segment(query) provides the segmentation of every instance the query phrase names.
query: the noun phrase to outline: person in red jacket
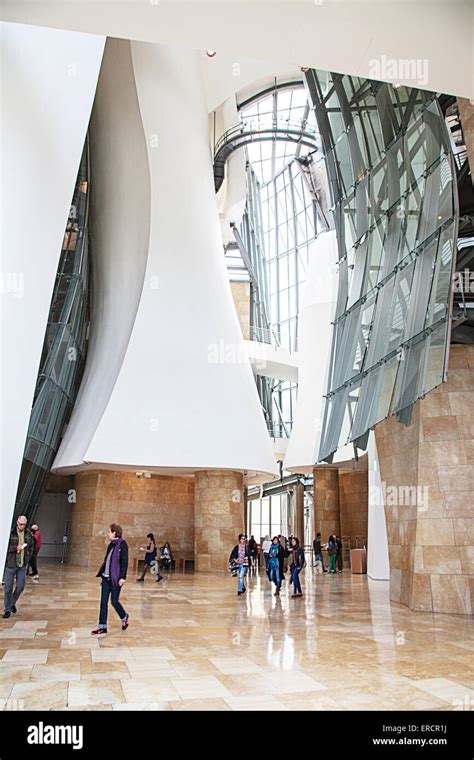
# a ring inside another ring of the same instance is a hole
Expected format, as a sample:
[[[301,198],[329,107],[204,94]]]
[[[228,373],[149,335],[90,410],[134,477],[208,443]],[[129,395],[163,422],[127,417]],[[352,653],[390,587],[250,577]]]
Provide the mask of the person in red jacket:
[[[34,524],[36,525],[31,526],[31,532],[33,536],[35,543],[34,550],[30,560],[30,567],[31,571],[28,575],[32,575],[34,580],[38,580],[39,576],[37,565],[37,557],[39,552],[41,548],[42,543],[40,531],[38,525]]]

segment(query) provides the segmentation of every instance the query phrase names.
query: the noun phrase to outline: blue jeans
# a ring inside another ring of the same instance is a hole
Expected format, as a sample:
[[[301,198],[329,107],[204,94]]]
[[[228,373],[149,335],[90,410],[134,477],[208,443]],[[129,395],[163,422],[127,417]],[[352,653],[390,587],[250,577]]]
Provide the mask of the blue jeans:
[[[322,562],[321,563],[323,572],[325,572],[324,561],[322,553],[315,553],[315,565],[317,570],[318,565],[318,561]]]
[[[274,566],[270,566],[269,574],[269,578],[271,582],[274,582],[278,590],[279,589],[281,588],[281,581],[279,567],[278,565]]]
[[[240,592],[245,590],[245,584],[244,580],[248,570],[247,566],[241,565],[240,565],[238,569],[238,591]]]
[[[109,596],[111,596],[112,605],[116,611],[121,620],[127,619],[127,614],[119,601],[119,596],[121,591],[121,587],[113,585],[109,579],[102,578],[101,595],[100,607],[99,628],[107,628],[107,621]]]
[[[291,577],[291,582],[293,585],[295,595],[297,593],[302,593],[299,578],[299,574],[301,570],[301,567],[296,567],[292,570]]]
[[[22,568],[10,568],[6,567],[4,577],[5,584],[4,591],[4,608],[6,612],[11,612],[12,606],[15,605],[23,591],[25,586],[27,569],[28,565],[25,564]],[[16,587],[14,592],[13,589],[15,579],[16,577]]]

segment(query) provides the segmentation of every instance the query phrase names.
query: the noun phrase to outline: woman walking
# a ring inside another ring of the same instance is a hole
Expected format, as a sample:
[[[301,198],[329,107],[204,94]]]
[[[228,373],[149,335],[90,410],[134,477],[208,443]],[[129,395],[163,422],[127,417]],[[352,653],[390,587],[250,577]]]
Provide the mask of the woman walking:
[[[148,543],[146,549],[140,546],[140,551],[145,551],[145,556],[142,574],[138,579],[137,577],[137,582],[143,582],[146,574],[156,561],[157,552],[155,539],[153,533],[147,534]],[[160,575],[159,570],[158,575],[157,581],[161,580],[163,576]]]
[[[272,541],[268,554],[268,573],[270,582],[274,582],[276,587],[274,595],[279,597],[281,585],[280,567],[281,555],[283,551],[281,545],[280,545],[278,536],[275,536]]]
[[[337,546],[333,535],[331,535],[328,540],[327,547],[328,554],[329,560],[329,567],[328,572],[331,573],[336,574],[336,564]]]
[[[292,537],[291,541],[292,557],[292,562],[290,566],[291,578],[290,583],[292,583],[294,592],[292,596],[295,597],[302,597],[302,592],[299,577],[300,572],[304,566],[305,560],[304,552],[297,537]]]
[[[108,600],[110,596],[112,604],[122,622],[122,631],[127,630],[129,623],[129,616],[124,609],[119,600],[121,590],[126,581],[128,565],[128,546],[122,535],[122,529],[120,525],[113,523],[110,527],[109,535],[110,541],[102,564],[96,577],[102,577],[99,624],[98,628],[91,631],[91,635],[107,635]]]
[[[241,533],[238,538],[238,544],[233,549],[229,558],[229,564],[231,568],[237,566],[238,588],[238,596],[246,593],[245,578],[249,566],[250,558],[247,543],[247,537]]]

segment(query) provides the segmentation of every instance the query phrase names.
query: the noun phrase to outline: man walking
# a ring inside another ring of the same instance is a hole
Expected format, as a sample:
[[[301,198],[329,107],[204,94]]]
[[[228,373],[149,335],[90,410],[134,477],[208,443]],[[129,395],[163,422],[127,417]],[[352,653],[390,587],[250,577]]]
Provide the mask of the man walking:
[[[315,557],[316,574],[318,571],[318,562],[320,562],[322,567],[322,572],[324,573],[328,572],[325,570],[321,544],[321,533],[318,532],[316,538],[313,542],[313,546]]]
[[[6,619],[17,612],[16,604],[24,589],[28,564],[34,551],[34,539],[30,531],[27,527],[27,518],[22,515],[17,518],[16,524],[10,535],[4,575],[4,611],[3,618]]]
[[[28,574],[33,576],[33,580],[37,580],[39,576],[37,565],[37,559],[39,552],[41,548],[42,542],[40,531],[38,525],[31,525],[31,531],[34,541],[34,550],[32,555],[30,559],[30,568],[31,572]]]

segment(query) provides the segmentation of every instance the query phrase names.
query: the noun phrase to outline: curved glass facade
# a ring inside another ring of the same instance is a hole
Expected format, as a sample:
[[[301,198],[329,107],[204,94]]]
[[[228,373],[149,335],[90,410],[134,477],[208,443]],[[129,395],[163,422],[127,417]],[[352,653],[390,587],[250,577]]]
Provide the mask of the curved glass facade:
[[[51,304],[29,425],[15,506],[15,515],[24,514],[32,521],[42,495],[49,472],[60,443],[64,427],[70,416],[83,371],[87,341],[89,278],[88,231],[89,183],[89,148],[86,140],[65,232]]]
[[[449,137],[439,103],[434,93],[310,69],[306,76],[322,141],[338,243],[339,265],[339,285],[325,408],[318,461],[331,461],[335,450],[351,441],[364,449],[369,428],[389,415],[398,414],[400,421],[409,423],[414,402],[445,380],[451,309],[451,286],[457,229],[456,175]]]

